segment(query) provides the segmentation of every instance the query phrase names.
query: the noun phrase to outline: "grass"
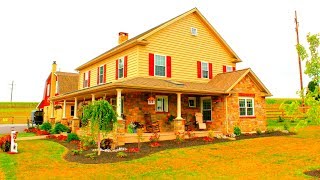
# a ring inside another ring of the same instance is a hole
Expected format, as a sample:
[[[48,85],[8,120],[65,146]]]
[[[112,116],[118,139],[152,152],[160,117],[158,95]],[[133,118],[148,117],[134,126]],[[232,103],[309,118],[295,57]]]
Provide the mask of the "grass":
[[[143,179],[152,179],[156,178],[165,179],[178,179],[182,178],[195,179],[206,179],[214,177],[226,179],[262,179],[266,178],[273,179],[299,179],[308,177],[302,172],[313,169],[319,169],[320,159],[318,154],[320,150],[320,145],[319,141],[320,137],[320,126],[310,126],[299,131],[298,135],[294,136],[260,138],[237,141],[193,147],[165,150],[137,160],[108,164],[82,164],[64,161],[63,157],[67,150],[61,145],[52,141],[40,140],[24,141],[20,141],[18,150],[20,154],[10,155],[0,152],[0,159],[2,171],[5,172],[5,178],[10,179],[80,179]],[[9,168],[15,166],[15,172]],[[11,162],[4,165],[3,162]]]

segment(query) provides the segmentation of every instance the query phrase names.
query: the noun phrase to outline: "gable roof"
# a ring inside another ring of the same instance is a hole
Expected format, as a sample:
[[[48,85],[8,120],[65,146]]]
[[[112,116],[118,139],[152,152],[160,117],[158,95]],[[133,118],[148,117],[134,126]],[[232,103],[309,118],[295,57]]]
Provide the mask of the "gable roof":
[[[245,69],[231,72],[217,74],[208,84],[213,88],[219,88],[226,93],[230,93],[233,88],[246,76],[248,75],[254,82],[258,87],[260,90],[266,93],[266,96],[272,96],[272,94],[270,92],[264,85],[261,81],[250,68]]]
[[[65,94],[65,93],[74,91],[78,89],[78,85],[79,75],[78,73],[60,72],[56,72],[55,74],[56,74],[58,81],[59,94]]]
[[[76,68],[78,71],[93,64],[97,62],[102,58],[106,58],[124,50],[125,50],[139,44],[145,45],[149,43],[145,39],[151,36],[155,33],[161,30],[183,18],[193,13],[195,13],[204,23],[218,38],[227,49],[235,58],[235,62],[242,62],[242,61],[238,56],[226,42],[216,30],[206,19],[200,12],[197,8],[194,8],[182,14],[163,23],[143,33],[138,35],[115,47],[98,56],[95,58]]]

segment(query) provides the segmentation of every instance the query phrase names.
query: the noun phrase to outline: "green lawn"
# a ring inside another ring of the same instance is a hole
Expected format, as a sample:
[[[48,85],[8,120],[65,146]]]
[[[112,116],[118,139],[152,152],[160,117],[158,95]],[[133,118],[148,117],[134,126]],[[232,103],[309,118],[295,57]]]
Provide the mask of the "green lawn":
[[[309,178],[302,173],[307,170],[320,169],[320,160],[319,156],[320,148],[320,126],[310,126],[299,130],[298,135],[293,136],[260,138],[226,142],[227,143],[213,144],[194,147],[173,149],[159,152],[143,158],[127,162],[123,162],[108,164],[82,164],[64,161],[63,156],[66,150],[62,145],[51,141],[43,140],[19,141],[19,154],[13,155],[9,155],[5,153],[0,153],[0,165],[2,173],[0,171],[0,178],[5,176],[6,179],[156,179],[180,179],[184,178],[191,179],[210,179],[214,178],[225,179],[298,179]]]

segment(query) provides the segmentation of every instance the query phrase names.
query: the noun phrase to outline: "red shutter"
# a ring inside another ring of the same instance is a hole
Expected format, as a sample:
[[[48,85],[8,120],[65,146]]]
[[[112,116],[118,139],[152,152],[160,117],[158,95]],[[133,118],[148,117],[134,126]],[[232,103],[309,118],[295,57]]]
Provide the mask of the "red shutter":
[[[200,78],[201,78],[201,62],[199,61],[197,61],[197,77]]]
[[[154,76],[154,54],[150,53],[149,54],[149,74],[150,76]]]
[[[170,78],[171,78],[171,56],[167,56],[166,59],[167,73],[167,77]]]
[[[233,67],[233,71],[236,71],[236,67]]]
[[[98,67],[97,70],[97,86],[99,83],[99,71],[100,67]]]
[[[124,58],[124,78],[127,77],[127,62],[128,58],[126,55]]]
[[[116,68],[115,72],[116,70],[115,78],[117,81],[118,77],[118,60],[116,60]]]
[[[83,73],[83,88],[85,87],[85,83],[84,85],[85,79],[85,74],[87,73]]]
[[[226,66],[223,66],[223,73],[227,72],[226,71]]]
[[[106,64],[104,64],[104,68],[103,79],[103,83],[106,83]]]
[[[212,79],[212,63],[209,63],[209,79]]]
[[[90,87],[90,80],[91,76],[90,78],[90,72],[92,71],[88,71],[88,87]]]

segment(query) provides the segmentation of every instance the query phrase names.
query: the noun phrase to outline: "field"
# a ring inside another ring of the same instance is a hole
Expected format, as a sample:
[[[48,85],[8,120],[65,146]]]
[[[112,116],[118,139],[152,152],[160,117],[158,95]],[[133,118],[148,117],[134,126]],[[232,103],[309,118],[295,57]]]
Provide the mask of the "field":
[[[41,140],[19,141],[19,154],[11,155],[4,153],[0,153],[0,179],[106,179],[179,179],[183,178],[192,179],[208,179],[214,177],[224,179],[304,179],[309,177],[303,172],[320,168],[320,158],[318,154],[320,150],[320,126],[310,126],[299,130],[298,135],[288,136],[270,137],[251,139],[232,141],[222,143],[166,150],[135,160],[115,163],[95,164],[83,164],[67,161],[63,158],[67,151],[65,147],[56,142],[45,140]]]
[[[25,124],[27,123],[27,119],[30,119],[30,114],[32,110],[35,110],[38,103],[36,102],[11,102],[13,103],[7,102],[0,102],[0,124]]]

